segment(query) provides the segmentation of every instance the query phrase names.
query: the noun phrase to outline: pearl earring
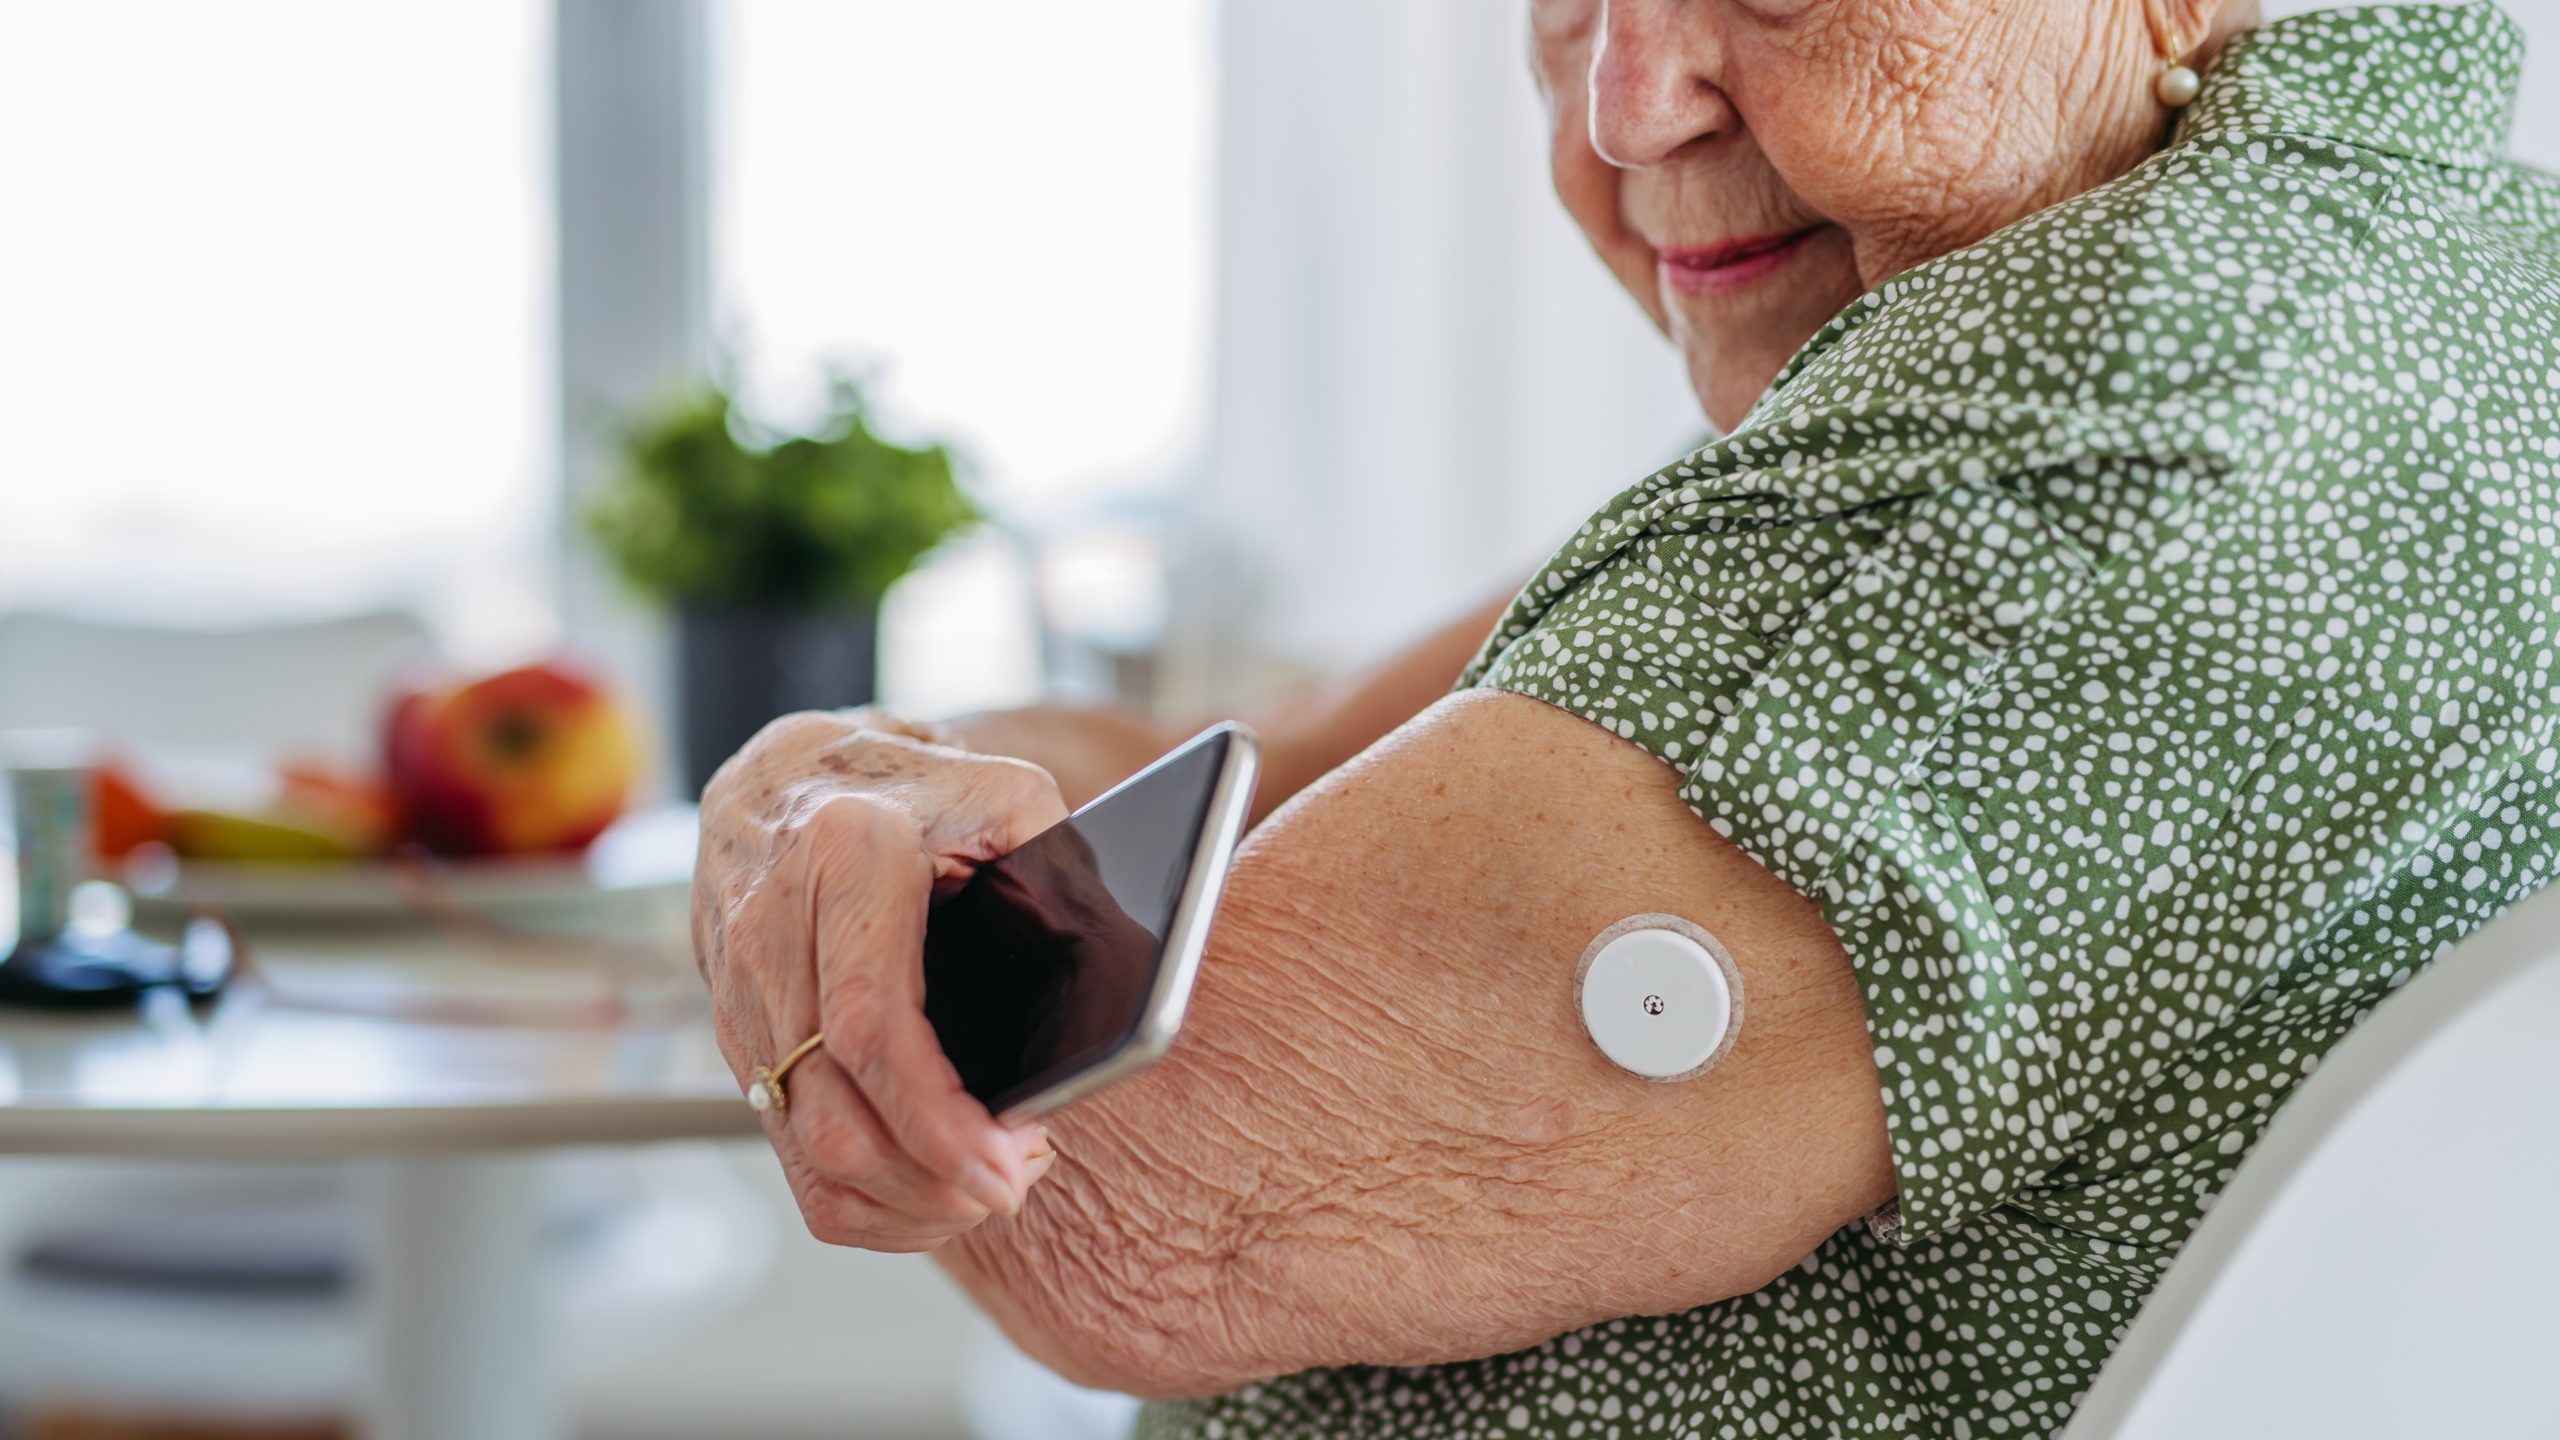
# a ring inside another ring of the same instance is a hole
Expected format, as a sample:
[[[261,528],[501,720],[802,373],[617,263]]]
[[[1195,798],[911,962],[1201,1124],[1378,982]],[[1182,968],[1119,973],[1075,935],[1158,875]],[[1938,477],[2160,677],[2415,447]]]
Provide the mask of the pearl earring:
[[[2172,109],[2182,108],[2194,99],[2200,89],[2201,81],[2196,71],[2181,62],[2183,47],[2173,19],[2168,28],[2168,49],[2163,58],[2163,67],[2155,82],[2155,95],[2162,104]]]

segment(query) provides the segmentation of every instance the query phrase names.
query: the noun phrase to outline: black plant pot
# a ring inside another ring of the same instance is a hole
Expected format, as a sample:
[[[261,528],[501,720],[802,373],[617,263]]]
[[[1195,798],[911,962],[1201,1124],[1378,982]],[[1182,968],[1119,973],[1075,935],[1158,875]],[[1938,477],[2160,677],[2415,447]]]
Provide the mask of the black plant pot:
[[[697,796],[714,770],[772,718],[793,711],[858,705],[874,699],[876,684],[877,616],[873,608],[816,612],[686,607],[678,615],[679,709],[686,785]]]

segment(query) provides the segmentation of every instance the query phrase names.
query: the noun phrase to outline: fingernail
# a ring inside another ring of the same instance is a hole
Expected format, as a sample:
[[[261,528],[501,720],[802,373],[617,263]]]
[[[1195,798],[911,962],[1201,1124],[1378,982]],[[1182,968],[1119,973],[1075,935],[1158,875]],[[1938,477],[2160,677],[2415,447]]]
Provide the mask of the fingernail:
[[[971,1160],[965,1164],[956,1180],[964,1191],[991,1210],[1010,1216],[1018,1213],[1019,1203],[1010,1186],[985,1161]]]
[[[1032,1159],[1028,1168],[1026,1182],[1026,1189],[1035,1184],[1049,1172],[1057,1157],[1055,1150],[1037,1156]]]

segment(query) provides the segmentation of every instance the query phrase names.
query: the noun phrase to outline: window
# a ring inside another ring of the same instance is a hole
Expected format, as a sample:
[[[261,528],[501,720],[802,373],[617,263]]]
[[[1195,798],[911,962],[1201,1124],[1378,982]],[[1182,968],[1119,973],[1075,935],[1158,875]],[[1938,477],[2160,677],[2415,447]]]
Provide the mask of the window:
[[[1026,698],[1045,678],[1030,595],[1053,626],[1062,607],[1127,615],[1127,597],[1076,594],[1077,555],[1130,538],[1065,535],[1109,512],[1150,517],[1168,505],[1196,462],[1206,403],[1213,7],[1194,0],[1126,0],[1106,6],[1007,0],[953,6],[898,0],[757,0],[725,6],[715,33],[715,327],[752,409],[785,422],[806,413],[830,364],[869,378],[886,429],[951,440],[1002,528],[1031,542],[1034,558],[988,538],[961,546],[893,593],[884,621],[883,698],[928,713]]]
[[[175,623],[397,605],[417,610],[458,650],[502,652],[548,639],[552,489],[547,6],[87,0],[0,9],[0,185],[12,207],[0,243],[0,389],[13,418],[0,476],[0,606],[62,606]]]

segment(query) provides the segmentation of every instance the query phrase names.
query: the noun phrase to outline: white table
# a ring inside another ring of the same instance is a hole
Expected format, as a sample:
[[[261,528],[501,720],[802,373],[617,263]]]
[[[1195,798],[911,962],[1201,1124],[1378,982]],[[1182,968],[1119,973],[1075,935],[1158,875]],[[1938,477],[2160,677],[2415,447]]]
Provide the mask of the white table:
[[[715,1050],[701,1004],[610,1027],[464,1025],[290,1008],[246,986],[200,1016],[175,1003],[103,1018],[0,1011],[0,1154],[344,1160],[363,1164],[368,1217],[363,1276],[371,1365],[362,1403],[372,1440],[556,1440],[567,1432],[538,1293],[535,1149],[756,1135],[757,1123]],[[267,935],[254,943],[280,994],[339,1005],[401,992],[503,1000],[555,1019],[565,1001],[602,992],[595,970],[476,957],[470,944],[405,930]],[[698,988],[687,970],[672,970],[657,993],[678,1003]]]

